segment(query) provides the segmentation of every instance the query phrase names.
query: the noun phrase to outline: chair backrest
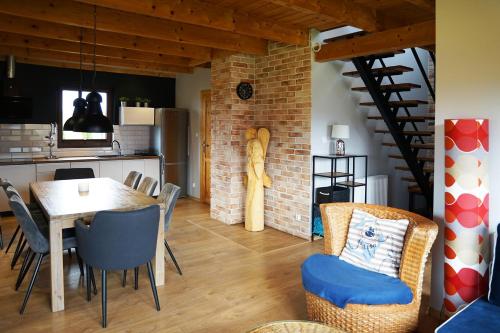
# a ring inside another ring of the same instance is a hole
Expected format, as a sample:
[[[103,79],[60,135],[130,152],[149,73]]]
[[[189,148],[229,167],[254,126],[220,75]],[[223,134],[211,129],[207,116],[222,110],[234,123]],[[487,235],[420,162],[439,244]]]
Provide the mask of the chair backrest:
[[[32,251],[39,253],[47,253],[49,250],[49,243],[48,239],[44,236],[33,219],[27,207],[21,197],[16,194],[12,194],[9,199],[9,204],[24,234],[28,244]]]
[[[171,221],[172,216],[178,197],[179,197],[181,188],[178,186],[171,183],[166,183],[163,188],[160,194],[158,195],[157,200],[165,204],[165,214],[164,231],[168,231]]]
[[[138,191],[150,196],[152,196],[158,183],[159,182],[150,177],[145,177],[137,189]]]
[[[1,186],[3,190],[6,191],[6,190],[9,186],[13,186],[12,183],[8,180],[4,178],[0,179],[0,188]]]
[[[11,196],[16,195],[22,198],[22,197],[18,191],[11,185],[4,189],[6,194],[8,198],[13,197]]]
[[[76,179],[95,178],[95,176],[92,168],[62,168],[60,169],[56,169],[54,177],[54,180],[65,180]]]
[[[109,270],[119,270],[133,268],[146,263],[152,259],[155,254],[158,234],[159,214],[160,210],[158,205],[153,205],[142,209],[131,211],[101,211],[96,214],[90,226],[85,225],[82,221],[77,221],[76,228],[76,232],[79,254],[86,263],[95,268]]]
[[[142,174],[136,171],[130,171],[126,178],[124,182],[124,185],[128,186],[134,189],[137,189],[140,180],[142,176]]]

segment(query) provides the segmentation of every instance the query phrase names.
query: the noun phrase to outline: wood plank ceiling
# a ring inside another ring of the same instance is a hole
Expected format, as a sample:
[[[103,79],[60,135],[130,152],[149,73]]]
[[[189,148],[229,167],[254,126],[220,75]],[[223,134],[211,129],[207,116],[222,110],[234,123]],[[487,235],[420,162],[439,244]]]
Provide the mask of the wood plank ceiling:
[[[97,27],[96,68],[101,71],[170,77],[178,73],[191,73],[194,67],[206,64],[217,55],[237,52],[260,55],[267,53],[267,41],[273,41],[298,45],[308,45],[309,29],[326,30],[347,25],[356,26],[368,32],[364,37],[382,33],[388,30],[434,20],[434,0],[257,0],[251,1],[231,0],[80,0],[0,0],[0,55],[14,54],[20,62],[68,68],[79,68],[80,40],[82,44],[84,69],[92,68],[94,6],[96,6]],[[331,52],[322,58],[333,57]]]

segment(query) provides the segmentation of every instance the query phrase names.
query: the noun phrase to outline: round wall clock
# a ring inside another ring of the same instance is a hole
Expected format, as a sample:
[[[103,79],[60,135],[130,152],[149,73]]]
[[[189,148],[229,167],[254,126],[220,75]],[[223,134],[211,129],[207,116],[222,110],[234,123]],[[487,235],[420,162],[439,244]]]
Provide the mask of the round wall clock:
[[[246,82],[243,82],[239,83],[236,89],[237,94],[240,99],[245,100],[246,100],[252,97],[253,91],[253,89],[250,83]]]

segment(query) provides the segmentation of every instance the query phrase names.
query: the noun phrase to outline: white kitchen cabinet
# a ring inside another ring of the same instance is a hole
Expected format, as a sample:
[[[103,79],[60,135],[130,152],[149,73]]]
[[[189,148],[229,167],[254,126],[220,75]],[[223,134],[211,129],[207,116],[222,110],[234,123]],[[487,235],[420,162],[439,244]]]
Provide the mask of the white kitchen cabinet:
[[[32,182],[36,182],[36,168],[34,164],[28,164],[24,165],[8,165],[0,166],[0,178],[4,178],[10,181],[13,185],[20,193],[22,197],[25,202],[29,202],[30,198],[29,193],[29,184]],[[8,203],[8,199],[3,190],[0,193],[0,211],[2,212],[11,210]]]
[[[122,172],[123,165],[123,161],[121,160],[111,160],[109,161],[99,161],[99,177],[103,178],[107,177],[115,180],[119,182],[123,182],[123,170]]]
[[[54,178],[55,171],[56,169],[65,168],[70,168],[71,164],[68,162],[56,162],[52,163],[44,163],[36,164],[36,180],[37,182],[46,181],[52,181]]]
[[[158,184],[153,195],[157,195],[159,194],[160,184],[160,170],[159,159],[145,159],[144,162],[145,167],[144,170],[144,177],[150,177],[158,181]]]
[[[83,161],[81,162],[71,162],[71,168],[90,168],[93,170],[94,174],[95,177],[98,178],[100,177],[100,162],[98,161]],[[106,161],[102,161],[101,163],[104,162]]]
[[[123,182],[131,170],[132,171],[136,171],[142,174],[143,175],[141,179],[141,182],[144,177],[145,168],[145,164],[143,159],[130,159],[126,160],[123,160],[123,167],[122,182]]]

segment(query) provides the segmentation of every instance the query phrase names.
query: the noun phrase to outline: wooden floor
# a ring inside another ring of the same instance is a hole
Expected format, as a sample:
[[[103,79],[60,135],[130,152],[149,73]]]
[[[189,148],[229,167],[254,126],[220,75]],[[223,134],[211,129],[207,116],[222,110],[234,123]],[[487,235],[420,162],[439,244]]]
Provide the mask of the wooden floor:
[[[300,265],[309,255],[322,251],[322,241],[309,242],[269,228],[259,233],[247,233],[241,225],[227,226],[209,218],[208,206],[192,200],[179,200],[174,216],[172,227],[167,237],[185,275],[179,276],[169,258],[167,262],[166,285],[158,289],[161,305],[161,312],[156,311],[145,268],[141,270],[139,290],[135,291],[130,277],[126,288],[121,288],[119,272],[113,273],[108,277],[108,332],[244,332],[263,322],[286,319],[306,319],[305,304],[300,275]],[[24,315],[20,316],[18,312],[27,284],[28,277],[18,292],[13,289],[20,264],[12,272],[9,265],[13,250],[8,254],[0,253],[0,332],[91,332],[100,330],[100,293],[87,303],[76,259],[65,256],[66,311],[55,313],[50,312],[50,268],[47,260],[43,266]],[[3,218],[4,239],[9,239],[16,225],[13,218]],[[421,332],[431,332],[436,323],[428,316],[423,316]],[[429,287],[428,278],[425,290]],[[100,290],[99,278],[97,283]]]

